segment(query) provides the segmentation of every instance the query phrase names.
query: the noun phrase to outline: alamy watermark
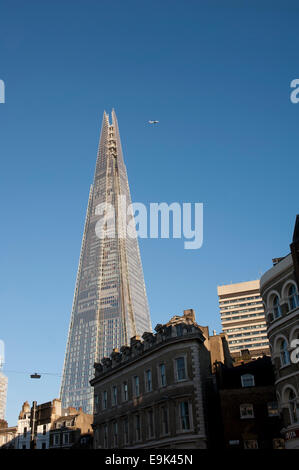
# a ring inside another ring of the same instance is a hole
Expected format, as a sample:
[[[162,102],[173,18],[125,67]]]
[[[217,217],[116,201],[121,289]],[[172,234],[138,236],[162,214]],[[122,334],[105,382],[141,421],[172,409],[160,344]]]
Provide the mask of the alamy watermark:
[[[290,84],[290,87],[295,89],[291,92],[290,96],[290,99],[293,104],[297,104],[299,101],[299,79],[293,79]]]
[[[97,237],[101,239],[108,238],[135,238],[139,236],[141,238],[150,238],[177,239],[184,239],[184,249],[200,249],[203,243],[203,203],[182,203],[174,202],[168,205],[166,202],[156,203],[150,203],[148,208],[144,203],[135,203],[127,204],[127,199],[125,195],[120,195],[117,200],[115,205],[106,202],[98,204],[94,213],[100,217],[96,224],[95,229]]]
[[[4,81],[0,79],[0,104],[6,103],[5,102],[5,85]]]
[[[290,359],[292,363],[297,364],[295,363],[299,363],[299,339],[295,339],[291,341],[290,346],[293,350],[290,355]]]

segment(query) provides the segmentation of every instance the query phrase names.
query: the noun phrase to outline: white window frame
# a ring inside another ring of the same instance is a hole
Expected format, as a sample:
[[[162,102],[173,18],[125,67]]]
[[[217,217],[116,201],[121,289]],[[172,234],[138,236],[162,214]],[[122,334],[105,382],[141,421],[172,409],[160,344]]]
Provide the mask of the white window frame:
[[[175,381],[176,382],[183,382],[188,380],[188,374],[187,363],[187,359],[186,354],[182,354],[178,355],[173,359],[174,363]],[[185,376],[184,378],[179,379],[178,374],[177,361],[178,359],[182,359],[184,360],[184,364]]]
[[[157,367],[158,371],[158,376],[159,384],[160,388],[163,388],[167,386],[166,368],[166,366],[165,362],[160,362]],[[161,366],[164,366],[164,378],[165,382],[163,385],[162,381]]]
[[[108,408],[108,395],[107,390],[104,390],[102,393],[102,409],[105,410]]]
[[[138,375],[136,375],[132,377],[133,383],[133,389],[134,397],[136,398],[140,397],[140,379]],[[136,377],[138,380],[138,393],[136,393],[136,379],[135,381]]]
[[[240,405],[240,419],[254,419],[255,417],[254,413],[254,409],[253,404],[249,403],[243,403],[241,404]],[[251,409],[252,411],[252,415],[247,413],[248,414],[243,414],[242,411],[245,407]]]
[[[255,379],[253,374],[244,374],[241,376],[241,380],[242,388],[247,388],[254,387],[255,385]],[[250,385],[246,385],[246,380],[252,380],[252,384]]]
[[[116,385],[112,385],[111,392],[111,398],[112,406],[117,406],[118,402],[117,404],[117,387]],[[116,395],[115,393],[116,391]]]
[[[144,373],[145,383],[145,389],[146,393],[152,392],[153,388],[152,374],[152,370],[151,368],[147,368]],[[150,372],[150,388],[148,388],[148,378],[147,373]]]
[[[124,381],[122,384],[122,392],[123,402],[127,402],[129,399],[129,392],[128,381]],[[126,391],[127,395],[126,397],[125,393],[125,384],[127,389]]]
[[[192,408],[192,404],[188,398],[184,398],[186,399],[181,399],[177,404],[178,412],[177,414],[179,422],[178,423],[178,429],[179,429],[181,433],[188,433],[191,431],[193,431],[193,421]],[[189,428],[187,429],[183,429],[182,422],[181,407],[181,403],[185,403],[184,402],[188,404],[188,410]]]

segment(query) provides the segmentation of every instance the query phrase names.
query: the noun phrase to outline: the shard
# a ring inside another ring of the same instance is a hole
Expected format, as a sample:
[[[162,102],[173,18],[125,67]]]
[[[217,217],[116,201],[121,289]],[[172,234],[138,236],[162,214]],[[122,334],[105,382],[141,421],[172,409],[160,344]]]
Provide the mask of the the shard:
[[[146,331],[151,331],[151,324],[137,237],[127,235],[126,226],[133,214],[130,208],[131,200],[126,169],[123,158],[117,119],[114,111],[112,111],[112,123],[109,122],[109,116],[104,112],[93,185],[90,190],[76,283],[61,386],[62,407],[82,407],[85,412],[93,413],[93,397],[89,381],[94,375],[94,363],[109,355],[114,349],[130,343],[130,338],[136,335],[141,335]],[[103,231],[96,230],[102,215],[108,214],[100,208],[111,205],[114,209],[114,233],[108,228],[109,222],[103,223]],[[131,235],[135,230],[135,224],[131,225]],[[122,199],[122,206],[118,203]]]

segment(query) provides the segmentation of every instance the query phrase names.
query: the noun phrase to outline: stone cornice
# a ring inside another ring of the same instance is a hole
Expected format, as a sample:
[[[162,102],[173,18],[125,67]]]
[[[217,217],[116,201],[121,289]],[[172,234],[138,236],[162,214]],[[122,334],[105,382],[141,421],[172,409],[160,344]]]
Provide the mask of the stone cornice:
[[[126,346],[122,347],[120,352],[114,350],[109,358],[103,358],[100,363],[95,363],[95,377],[89,382],[93,386],[99,381],[137,362],[146,358],[161,349],[176,343],[181,343],[196,339],[202,343],[204,343],[205,339],[199,326],[192,325],[188,325],[182,322],[182,335],[178,336],[174,336],[175,330],[175,326],[158,325],[158,332],[155,334],[145,332],[143,335],[144,342],[138,337],[133,337],[131,340],[131,347]]]

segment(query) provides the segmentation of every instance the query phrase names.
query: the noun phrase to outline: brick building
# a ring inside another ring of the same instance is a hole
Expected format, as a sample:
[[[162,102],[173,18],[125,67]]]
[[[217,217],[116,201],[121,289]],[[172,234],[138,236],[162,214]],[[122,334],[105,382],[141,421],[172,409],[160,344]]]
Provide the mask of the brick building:
[[[258,449],[283,448],[284,444],[280,431],[281,427],[281,423],[275,391],[274,384],[274,374],[270,356],[263,357],[252,361],[232,368],[225,367],[223,364],[217,364],[216,373],[222,421],[223,439],[223,446],[226,448]]]

